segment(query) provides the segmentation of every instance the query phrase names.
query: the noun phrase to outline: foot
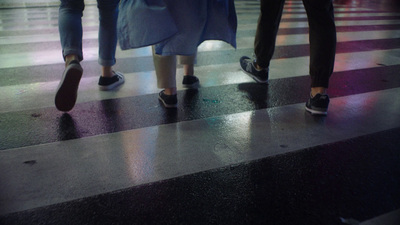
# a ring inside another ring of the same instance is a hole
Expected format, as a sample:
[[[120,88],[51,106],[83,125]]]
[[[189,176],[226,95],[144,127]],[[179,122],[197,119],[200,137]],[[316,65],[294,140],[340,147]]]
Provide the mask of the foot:
[[[176,108],[177,106],[177,94],[172,95],[168,95],[164,93],[164,90],[159,93],[159,99],[163,104],[166,108]]]
[[[111,77],[106,77],[100,76],[98,84],[100,90],[105,91],[111,90],[121,85],[125,82],[125,79],[123,74],[119,72],[114,72],[115,75]]]
[[[257,69],[254,63],[254,60],[253,60],[246,56],[244,56],[240,58],[240,63],[242,71],[244,72],[255,80],[256,82],[261,83],[268,83],[268,78],[269,74],[268,72],[268,68],[261,69]]]
[[[183,87],[188,88],[197,88],[199,85],[199,80],[196,76],[192,75],[185,75],[182,82],[183,86]]]
[[[66,67],[63,73],[62,78],[57,89],[55,100],[55,105],[58,110],[66,112],[70,111],[74,106],[76,102],[77,98],[77,94],[78,88],[83,72],[83,70],[78,60],[72,60]]]
[[[327,110],[330,102],[329,97],[327,94],[316,94],[313,98],[311,95],[308,101],[307,101],[305,109],[309,112],[314,115],[327,115]]]

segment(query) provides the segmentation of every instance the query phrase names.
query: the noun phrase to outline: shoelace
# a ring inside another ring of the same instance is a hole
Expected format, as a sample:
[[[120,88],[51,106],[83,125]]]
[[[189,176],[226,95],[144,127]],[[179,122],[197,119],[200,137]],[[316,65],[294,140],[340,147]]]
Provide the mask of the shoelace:
[[[252,70],[252,62],[247,62],[246,68],[246,72],[247,71],[251,72]]]

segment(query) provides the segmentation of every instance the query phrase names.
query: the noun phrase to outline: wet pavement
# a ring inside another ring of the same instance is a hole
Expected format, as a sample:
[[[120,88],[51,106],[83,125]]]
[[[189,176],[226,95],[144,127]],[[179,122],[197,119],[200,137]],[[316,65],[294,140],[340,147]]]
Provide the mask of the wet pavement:
[[[301,1],[287,1],[278,37],[278,44],[271,64],[269,85],[257,84],[240,70],[238,59],[243,55],[251,55],[258,13],[258,1],[235,0],[238,17],[238,46],[236,50],[218,42],[206,42],[200,46],[195,72],[202,84],[198,90],[185,89],[178,82],[178,109],[166,110],[157,99],[158,93],[150,48],[122,51],[118,48],[116,69],[125,74],[126,84],[112,92],[99,92],[97,83],[100,72],[97,62],[97,9],[94,1],[87,1],[84,16],[84,71],[76,106],[68,113],[58,112],[54,106],[54,93],[63,70],[57,23],[57,2],[41,0],[26,4],[22,1],[2,2],[0,20],[0,131],[0,224],[364,224],[398,225],[400,221],[400,156],[399,152],[400,136],[400,12],[397,1],[335,1],[335,14],[338,36],[336,63],[329,90],[331,101],[327,117],[312,116],[304,110],[309,88],[307,19]],[[178,68],[177,81],[182,80],[182,69]]]

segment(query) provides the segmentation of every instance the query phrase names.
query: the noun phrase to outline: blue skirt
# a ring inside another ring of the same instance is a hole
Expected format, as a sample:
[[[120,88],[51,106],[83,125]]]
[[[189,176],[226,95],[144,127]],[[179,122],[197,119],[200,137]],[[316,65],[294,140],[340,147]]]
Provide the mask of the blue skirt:
[[[120,11],[118,22],[118,37],[120,45],[123,50],[127,49],[138,48],[151,45],[155,45],[155,52],[160,55],[192,55],[197,52],[197,48],[204,40],[219,40],[227,42],[236,48],[236,40],[237,20],[235,8],[233,0],[121,0]]]

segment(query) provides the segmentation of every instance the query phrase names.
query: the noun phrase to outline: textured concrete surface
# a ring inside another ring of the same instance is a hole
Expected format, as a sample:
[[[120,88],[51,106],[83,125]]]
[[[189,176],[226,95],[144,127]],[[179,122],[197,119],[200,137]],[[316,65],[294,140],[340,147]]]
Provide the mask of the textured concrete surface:
[[[347,224],[354,222],[368,220],[400,207],[400,181],[398,177],[400,170],[398,163],[400,159],[397,147],[400,143],[400,129],[390,130],[295,152],[229,166],[121,190],[105,195],[100,195],[0,217],[0,222],[7,224],[311,224]],[[379,224],[395,224],[400,221],[394,217],[394,223],[382,223],[382,219]]]

